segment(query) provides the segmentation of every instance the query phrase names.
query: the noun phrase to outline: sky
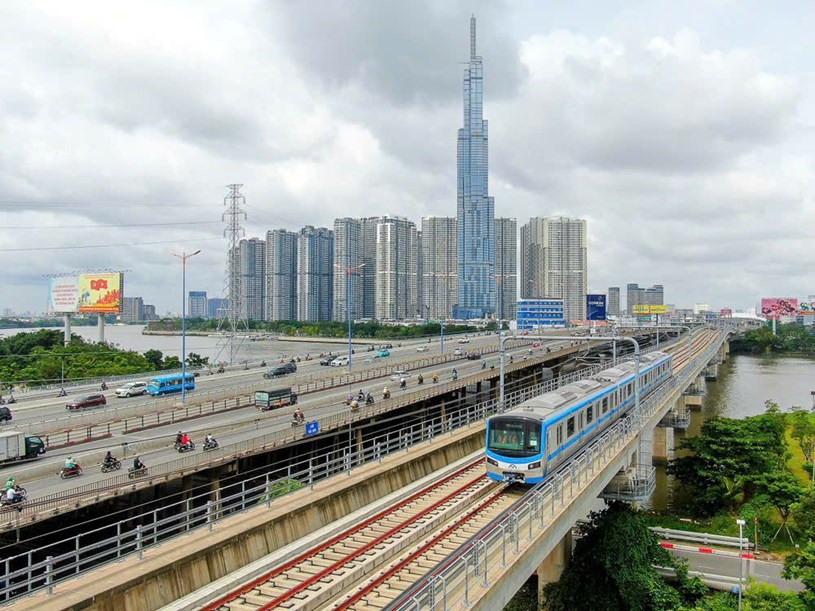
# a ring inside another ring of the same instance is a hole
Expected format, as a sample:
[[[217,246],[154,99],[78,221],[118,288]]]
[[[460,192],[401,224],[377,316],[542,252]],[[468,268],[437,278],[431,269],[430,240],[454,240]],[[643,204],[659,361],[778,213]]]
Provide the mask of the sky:
[[[484,63],[484,115],[490,126],[490,188],[497,216],[516,217],[519,227],[531,217],[565,215],[588,220],[589,291],[605,292],[608,286],[664,284],[666,302],[682,307],[704,302],[714,308],[750,309],[764,296],[805,297],[815,293],[815,273],[807,258],[815,224],[813,127],[815,116],[815,61],[809,49],[815,18],[810,1],[720,0],[428,1],[354,0],[310,1],[41,2],[0,3],[0,285],[0,309],[45,311],[49,274],[102,269],[125,269],[125,296],[141,296],[161,313],[181,310],[181,263],[169,253],[203,251],[187,263],[187,289],[223,294],[226,247],[223,217],[228,184],[240,183],[246,199],[245,237],[264,237],[267,229],[333,225],[334,217],[394,214],[419,222],[422,216],[456,214],[456,133],[462,122],[462,74],[469,55],[469,16],[478,17],[478,52]]]

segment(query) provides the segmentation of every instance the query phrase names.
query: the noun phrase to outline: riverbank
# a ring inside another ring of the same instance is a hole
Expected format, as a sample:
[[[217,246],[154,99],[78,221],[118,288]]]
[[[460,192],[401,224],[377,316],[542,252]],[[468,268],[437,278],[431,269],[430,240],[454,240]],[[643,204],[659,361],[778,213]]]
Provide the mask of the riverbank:
[[[141,332],[142,335],[159,336],[181,336],[183,332],[179,331],[165,331],[149,330],[145,327]],[[207,337],[215,334],[211,332],[197,331],[186,331],[186,336],[192,336]]]

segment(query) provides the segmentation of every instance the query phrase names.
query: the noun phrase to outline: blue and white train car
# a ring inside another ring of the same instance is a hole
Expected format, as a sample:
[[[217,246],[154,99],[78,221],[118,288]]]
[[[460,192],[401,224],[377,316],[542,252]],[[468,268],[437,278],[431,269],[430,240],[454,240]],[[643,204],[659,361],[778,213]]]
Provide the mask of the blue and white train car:
[[[634,407],[636,367],[635,362],[627,361],[587,379],[576,381],[531,399],[500,415],[488,418],[486,433],[486,459],[488,476],[496,480],[532,484],[537,484],[575,453],[585,446]],[[641,357],[640,370],[640,396],[642,400],[672,374],[672,355],[661,352],[651,352]]]

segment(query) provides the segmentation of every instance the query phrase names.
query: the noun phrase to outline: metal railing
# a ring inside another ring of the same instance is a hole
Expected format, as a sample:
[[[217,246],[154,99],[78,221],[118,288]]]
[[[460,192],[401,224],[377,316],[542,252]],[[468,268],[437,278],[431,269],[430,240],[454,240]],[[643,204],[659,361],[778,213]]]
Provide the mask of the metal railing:
[[[576,497],[575,490],[579,491],[602,471],[606,465],[636,438],[642,428],[665,404],[665,399],[671,397],[695,376],[694,369],[705,366],[721,343],[724,334],[720,334],[718,340],[700,355],[693,358],[679,375],[667,381],[640,404],[640,408],[619,421],[549,478],[529,491],[520,503],[497,519],[485,530],[471,538],[457,553],[415,584],[393,604],[392,609],[428,609],[437,610],[468,607],[475,601],[476,590],[489,589],[489,567],[496,566],[506,568],[559,516]]]
[[[386,456],[470,425],[482,422],[501,408],[496,397],[481,403],[464,407],[444,418],[438,417],[372,438],[353,448],[334,450],[246,480],[225,485],[220,491],[220,499],[213,502],[211,489],[161,508],[148,511],[110,525],[100,527],[0,561],[0,601],[9,601],[44,588],[53,591],[53,584],[131,554],[141,555],[144,549],[197,528],[209,526],[228,516],[260,504],[270,506],[274,499],[288,492],[343,473],[371,461],[380,461]],[[590,456],[592,476],[598,459],[607,461],[610,452],[621,449],[621,433],[626,439],[634,433],[634,422],[640,423],[644,414],[655,409],[658,401],[683,382],[670,379],[641,405],[640,413],[630,415],[603,435],[600,440],[581,453],[550,481],[533,489],[528,496],[536,509],[543,527],[543,503],[549,503],[553,512],[557,501],[562,507],[567,484],[570,496],[574,491],[574,485],[587,481]],[[630,359],[622,356],[612,363],[605,363],[506,394],[504,410],[562,385],[592,376],[602,369]],[[517,546],[523,508],[512,514],[509,525],[501,522],[502,552],[506,557],[508,533],[514,532]],[[476,553],[476,559],[466,556],[464,572],[456,562],[453,577],[465,579],[483,563],[486,575],[487,555]],[[221,460],[233,460],[237,454],[256,451],[256,439],[220,448]],[[192,455],[170,463],[169,469],[191,469]],[[65,497],[47,500],[37,508],[43,513],[65,501]],[[448,578],[439,577],[429,588],[425,583],[422,592],[433,597],[439,583],[448,583]],[[283,431],[262,437],[273,445]],[[3,512],[16,514],[17,518],[27,509],[23,506]],[[477,543],[486,550],[495,548],[485,540]],[[80,495],[94,489],[95,484],[81,487]],[[531,516],[522,523],[529,523],[531,537],[533,525]],[[148,481],[166,478],[152,473]],[[356,419],[365,418],[373,414],[363,412]],[[132,528],[127,527],[135,521],[145,522]],[[117,478],[126,483],[127,475]]]

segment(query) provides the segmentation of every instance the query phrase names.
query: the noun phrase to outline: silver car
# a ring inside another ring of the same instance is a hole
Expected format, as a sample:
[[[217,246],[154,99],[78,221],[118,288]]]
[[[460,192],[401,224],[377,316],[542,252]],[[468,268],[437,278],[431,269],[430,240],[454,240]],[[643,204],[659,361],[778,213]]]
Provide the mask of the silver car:
[[[121,398],[147,394],[147,383],[143,381],[137,381],[135,382],[129,382],[120,387],[115,390],[115,395]]]

